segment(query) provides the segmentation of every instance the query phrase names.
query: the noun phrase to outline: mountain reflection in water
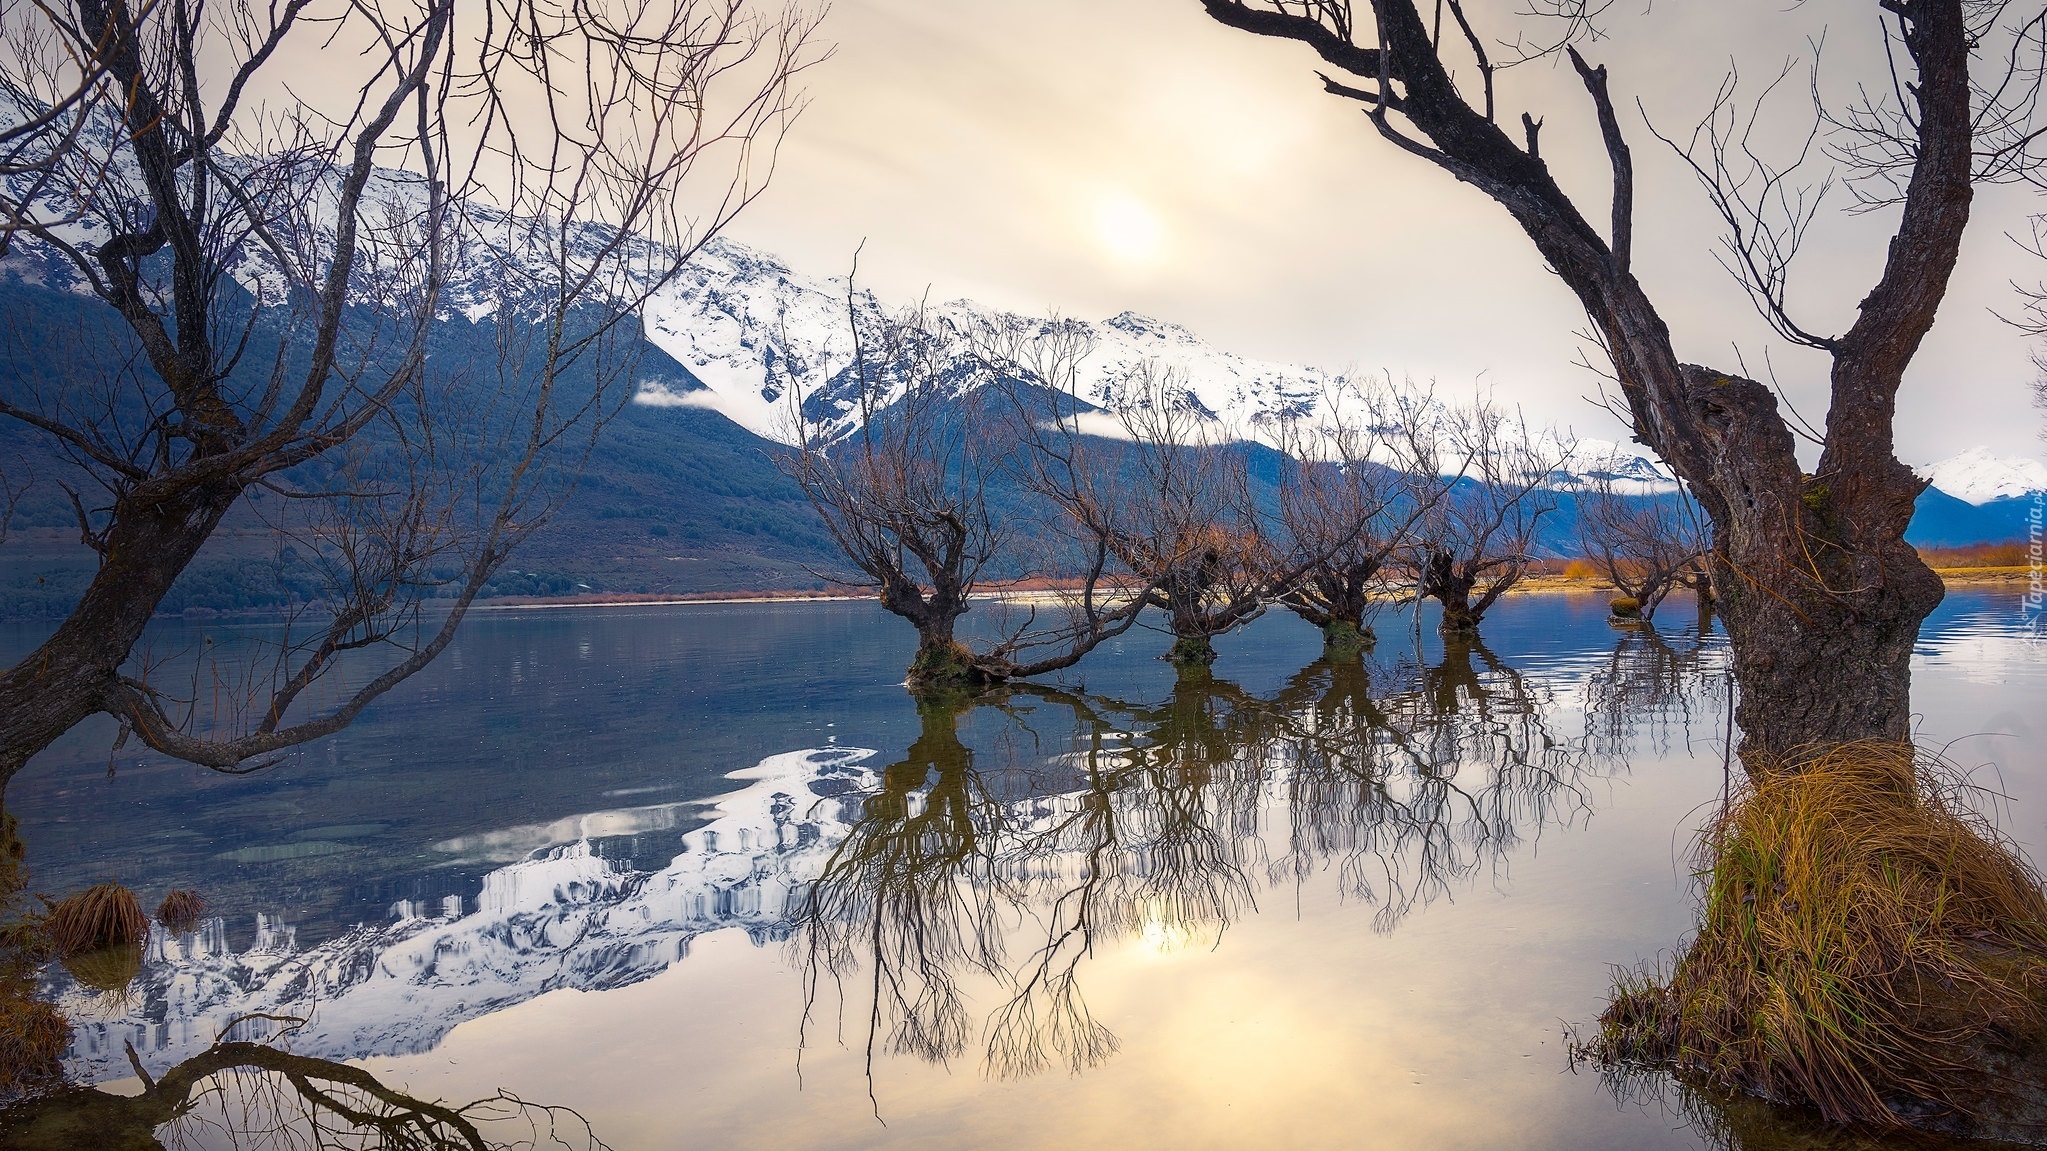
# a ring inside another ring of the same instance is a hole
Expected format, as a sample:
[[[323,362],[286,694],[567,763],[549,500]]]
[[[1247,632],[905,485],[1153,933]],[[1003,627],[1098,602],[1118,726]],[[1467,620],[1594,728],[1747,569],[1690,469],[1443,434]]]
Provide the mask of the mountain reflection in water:
[[[686,958],[692,939],[728,927],[785,947],[805,979],[805,1035],[828,1015],[858,1021],[868,1061],[889,1053],[945,1062],[973,1053],[993,1077],[1088,1069],[1117,1051],[1113,1020],[1097,1019],[1084,993],[1089,959],[1111,940],[1138,939],[1156,950],[1211,946],[1266,893],[1333,870],[1346,897],[1370,906],[1377,931],[1496,872],[1545,829],[1589,818],[1603,777],[1620,769],[1630,740],[1681,738],[1724,668],[1714,641],[1636,631],[1617,635],[1610,657],[1540,673],[1518,669],[1482,644],[1453,644],[1436,657],[1312,663],[1262,695],[1206,673],[1182,676],[1158,702],[1023,684],[970,705],[920,708],[918,733],[901,760],[877,768],[868,749],[831,747],[784,752],[733,775],[744,787],[708,802],[621,809],[449,839],[440,850],[479,859],[525,856],[486,873],[471,911],[461,899],[393,908],[393,918],[299,949],[285,926],[262,922],[253,945],[233,950],[218,918],[190,936],[153,935],[144,976],[118,1018],[57,970],[52,989],[78,1026],[69,1064],[88,1083],[128,1075],[127,1043],[154,1066],[194,1056],[220,1036],[260,1041],[272,1025],[254,1014],[306,1019],[290,1038],[293,1052],[338,1060],[429,1051],[456,1025],[559,988],[598,990],[638,983]],[[589,837],[678,822],[705,818],[666,867],[648,872],[593,852]],[[1580,695],[1585,731],[1558,730],[1559,694]]]

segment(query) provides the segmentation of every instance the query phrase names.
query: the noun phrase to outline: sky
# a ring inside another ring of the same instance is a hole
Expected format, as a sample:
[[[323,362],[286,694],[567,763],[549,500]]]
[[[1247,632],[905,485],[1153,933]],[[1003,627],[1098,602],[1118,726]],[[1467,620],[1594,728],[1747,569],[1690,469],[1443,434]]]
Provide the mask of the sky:
[[[1588,354],[1583,311],[1502,210],[1483,195],[1377,138],[1356,105],[1323,93],[1307,48],[1248,36],[1209,21],[1196,0],[836,0],[823,27],[837,52],[809,76],[810,105],[783,145],[772,186],[727,232],[815,275],[842,274],[860,253],[860,279],[887,298],[971,299],[1007,308],[1099,318],[1130,309],[1183,325],[1220,347],[1263,359],[1379,371],[1453,388],[1481,387],[1539,420],[1614,439],[1625,430],[1589,400],[1600,380],[1575,362]],[[1586,56],[1607,66],[1638,171],[1635,269],[1672,328],[1680,358],[1769,379],[1815,424],[1825,412],[1826,357],[1776,341],[1714,257],[1720,228],[1694,178],[1646,124],[1683,139],[1733,68],[1744,100],[1792,61],[1796,70],[1758,117],[1758,140],[1782,157],[1803,139],[1811,118],[1806,67],[1820,42],[1821,91],[1835,97],[1886,80],[1874,2],[1664,4],[1621,0]],[[2047,264],[2014,244],[2047,195],[2021,186],[1982,188],[1961,262],[1940,319],[1908,376],[1897,415],[1900,457],[1926,464],[1982,443],[2002,455],[2047,455],[2030,391],[2035,343],[1996,317],[2016,311],[2014,283],[2047,279]],[[1588,97],[1570,69],[1541,60],[1499,75],[1502,120],[1541,116],[1543,155],[1589,219],[1604,224],[1609,176]],[[1831,192],[1792,275],[1792,308],[1808,331],[1841,332],[1878,275],[1894,215],[1853,213],[1840,191]],[[1476,0],[1466,6],[1488,41],[1512,40],[1519,0]]]

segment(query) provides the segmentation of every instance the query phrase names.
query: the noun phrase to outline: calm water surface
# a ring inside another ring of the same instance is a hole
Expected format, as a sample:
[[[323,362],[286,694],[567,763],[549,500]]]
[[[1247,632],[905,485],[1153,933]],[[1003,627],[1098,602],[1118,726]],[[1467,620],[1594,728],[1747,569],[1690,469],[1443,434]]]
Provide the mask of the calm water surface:
[[[1688,833],[1722,789],[1728,691],[1724,647],[1673,602],[1660,635],[1609,629],[1600,597],[1524,596],[1500,605],[1480,646],[1445,648],[1428,626],[1382,618],[1379,648],[1358,665],[1324,664],[1312,629],[1274,615],[1225,640],[1211,677],[1175,679],[1156,633],[1134,633],[1053,683],[965,710],[916,709],[899,686],[912,635],[869,603],[482,613],[441,660],[344,733],[265,775],[232,779],[121,750],[109,766],[110,728],[76,731],[10,786],[39,889],[59,890],[117,877],[153,900],[174,885],[201,889],[218,915],[193,936],[152,938],[148,967],[124,1004],[87,993],[54,971],[49,986],[78,1024],[71,1067],[88,1082],[126,1078],[125,1042],[160,1071],[252,1011],[306,1018],[293,1050],[355,1061],[420,1096],[468,1100],[498,1091],[578,1109],[614,1148],[1055,1147],[1684,1148],[1716,1145],[1674,1097],[1617,1098],[1593,1075],[1567,1069],[1564,1034],[1600,1011],[1611,967],[1655,960],[1691,927]],[[1914,673],[1922,735],[2003,795],[1999,821],[2038,859],[2047,851],[2047,656],[2021,640],[2015,595],[1960,590],[1926,627]],[[235,626],[174,624],[152,641],[166,652],[237,641]],[[38,638],[0,629],[0,659]]]

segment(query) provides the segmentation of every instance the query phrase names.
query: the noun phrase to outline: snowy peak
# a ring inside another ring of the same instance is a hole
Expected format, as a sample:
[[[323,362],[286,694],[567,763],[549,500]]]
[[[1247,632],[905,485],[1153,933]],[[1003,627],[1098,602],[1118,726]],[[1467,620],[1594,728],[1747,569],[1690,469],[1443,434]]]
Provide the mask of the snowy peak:
[[[2035,459],[1996,457],[1987,446],[1977,446],[1941,461],[1916,469],[1936,489],[1973,505],[1980,505],[1996,500],[2047,491],[2047,465]]]
[[[1576,490],[1598,482],[1609,483],[1614,491],[1629,495],[1663,494],[1677,490],[1674,472],[1652,456],[1611,441],[1587,438],[1574,441],[1556,471],[1553,486],[1565,490]]]
[[[868,292],[849,300],[844,277],[816,278],[794,272],[775,258],[720,238],[706,245],[684,271],[648,301],[642,316],[648,339],[684,367],[701,387],[680,386],[674,381],[643,381],[635,401],[648,406],[700,406],[718,411],[758,436],[788,443],[797,438],[797,413],[829,436],[844,435],[857,420],[849,372],[852,325],[880,325],[886,308]],[[1075,382],[1082,399],[1105,408],[1118,407],[1124,385],[1148,362],[1167,370],[1186,405],[1247,435],[1277,419],[1311,410],[1331,389],[1335,376],[1316,368],[1252,360],[1214,347],[1180,325],[1128,311],[1105,320],[1075,324],[1093,347]],[[965,329],[979,326],[1006,327],[1030,321],[963,299],[934,308],[934,319]]]
[[[1135,340],[1148,340],[1166,344],[1199,345],[1203,342],[1186,328],[1132,311],[1126,310],[1104,322],[1104,327],[1116,330]]]

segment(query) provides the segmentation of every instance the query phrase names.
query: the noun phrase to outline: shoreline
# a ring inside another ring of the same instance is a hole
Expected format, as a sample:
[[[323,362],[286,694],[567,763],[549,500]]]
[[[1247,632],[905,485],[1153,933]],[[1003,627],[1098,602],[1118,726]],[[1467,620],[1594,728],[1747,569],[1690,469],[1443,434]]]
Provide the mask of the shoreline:
[[[878,601],[875,594],[811,594],[764,591],[748,593],[653,596],[644,599],[605,597],[518,597],[518,602],[485,601],[472,606],[471,611],[503,611],[537,609],[678,606],[704,606],[722,604],[827,603]],[[2033,577],[2030,569],[2023,567],[1935,568],[1936,572],[1947,586],[2024,585]],[[1612,584],[1597,578],[1535,576],[1519,582],[1505,594],[1593,594],[1617,591]],[[1062,589],[993,590],[976,597],[1006,603],[1058,602]]]
[[[504,597],[518,602],[499,600],[481,601],[470,605],[469,612],[615,607],[696,606],[731,604],[813,603],[875,601],[879,597],[872,595],[785,594],[762,592],[749,594],[726,595],[712,594],[700,595],[653,596],[643,599],[584,597]]]
[[[512,597],[475,602],[468,610],[473,613],[539,610],[815,603],[877,602],[878,595],[782,592],[763,590],[731,593],[650,594],[640,597],[605,592],[590,596]],[[1934,568],[1946,587],[2007,587],[2015,591],[2025,591],[2035,576],[2030,567]],[[1533,576],[1518,582],[1506,595],[1602,594],[1618,591],[1612,584],[1596,577]],[[1052,588],[991,590],[975,597],[986,602],[1017,604],[1059,603],[1064,589]],[[272,609],[163,615],[155,618],[245,623],[280,617],[285,613]],[[34,622],[33,617],[19,617],[0,622],[19,623]]]

